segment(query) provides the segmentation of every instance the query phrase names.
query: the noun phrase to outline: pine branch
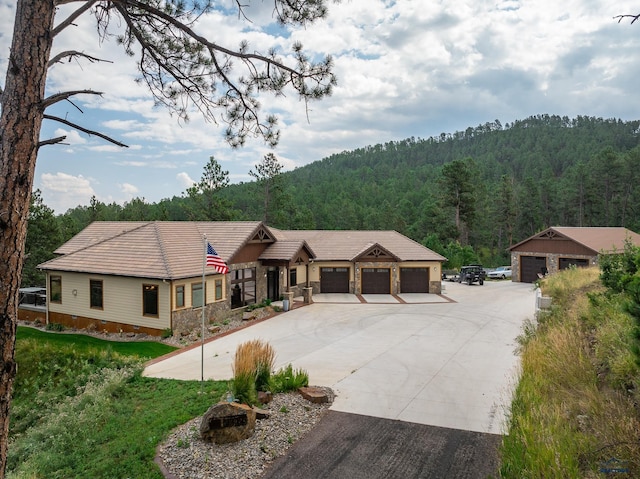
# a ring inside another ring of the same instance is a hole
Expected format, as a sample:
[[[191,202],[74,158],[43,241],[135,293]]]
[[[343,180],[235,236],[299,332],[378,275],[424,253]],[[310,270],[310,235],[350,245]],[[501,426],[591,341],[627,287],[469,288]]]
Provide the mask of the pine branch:
[[[618,15],[613,17],[614,19],[618,19],[618,23],[621,23],[622,20],[627,18],[631,18],[631,20],[630,24],[632,24],[638,20],[639,18],[640,20],[640,14],[632,15],[634,14],[626,14],[624,15]]]
[[[65,119],[58,117],[50,115],[44,114],[43,117],[45,119],[59,122],[83,132],[89,135],[94,135],[99,137],[111,143],[121,147],[128,147],[128,145],[122,143],[104,134],[91,130],[87,129]]]
[[[87,1],[75,11],[72,13],[64,20],[54,28],[51,32],[53,38],[70,25],[80,16],[96,4],[98,0],[90,0],[92,1]],[[66,0],[58,0],[57,5],[71,3],[75,0],[64,1]]]
[[[52,95],[44,99],[42,102],[43,110],[54,104],[61,101],[68,100],[70,97],[81,94],[85,94],[96,95],[102,97],[103,92],[94,91],[84,89],[86,90],[80,90],[64,92]]]
[[[46,145],[58,144],[65,140],[67,136],[61,136],[59,137],[53,138],[46,140],[40,141],[38,144],[38,148],[39,148]]]
[[[108,60],[101,59],[78,51],[69,50],[60,53],[51,58],[48,63],[48,67],[50,67],[56,63],[61,63],[64,58],[69,58],[69,62],[74,57],[80,57],[84,58],[88,60],[92,63],[100,62],[113,63],[112,61]]]

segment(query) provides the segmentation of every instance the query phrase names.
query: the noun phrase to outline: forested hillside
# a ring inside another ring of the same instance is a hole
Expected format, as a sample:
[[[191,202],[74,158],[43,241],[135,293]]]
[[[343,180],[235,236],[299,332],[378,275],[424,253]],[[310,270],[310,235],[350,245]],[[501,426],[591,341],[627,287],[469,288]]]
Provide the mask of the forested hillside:
[[[406,140],[376,145],[334,155],[286,174],[290,200],[298,211],[306,211],[310,217],[309,226],[324,229],[395,229],[417,240],[435,245],[464,238],[478,251],[485,249],[484,257],[498,255],[507,247],[549,226],[624,226],[640,231],[640,193],[634,188],[640,178],[639,121],[627,122],[584,117],[574,118],[542,115],[502,126],[498,121],[435,138]],[[222,193],[249,217],[259,218],[263,209],[259,197],[247,193],[253,185],[231,185]],[[455,224],[455,198],[451,198],[453,184],[458,186],[457,195],[465,221],[459,232]],[[457,170],[443,177],[443,166],[465,159]],[[299,225],[285,219],[282,226],[295,228]]]
[[[75,208],[56,218],[40,203],[38,210],[39,218],[56,223],[60,233],[56,242],[67,239],[94,220],[264,220],[274,227],[297,229],[394,229],[444,254],[454,264],[475,260],[491,265],[508,262],[507,247],[549,226],[624,226],[640,232],[640,143],[640,122],[586,117],[569,118],[549,115],[540,115],[503,125],[496,121],[458,132],[425,139],[413,138],[365,147],[331,156],[290,172],[281,173],[273,154],[264,158],[270,161],[251,174],[257,181],[229,186],[212,158],[200,183],[179,196],[152,204],[138,198],[123,206],[102,203],[92,197],[90,206]],[[37,245],[52,251],[56,245]],[[30,229],[38,227],[35,220],[30,223]]]

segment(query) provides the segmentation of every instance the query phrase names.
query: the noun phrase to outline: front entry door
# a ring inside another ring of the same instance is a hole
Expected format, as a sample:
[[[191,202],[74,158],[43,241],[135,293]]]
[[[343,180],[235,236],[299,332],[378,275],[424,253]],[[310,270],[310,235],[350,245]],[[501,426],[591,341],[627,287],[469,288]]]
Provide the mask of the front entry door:
[[[278,301],[280,296],[279,291],[279,268],[275,268],[267,271],[267,294],[268,298],[272,301]]]

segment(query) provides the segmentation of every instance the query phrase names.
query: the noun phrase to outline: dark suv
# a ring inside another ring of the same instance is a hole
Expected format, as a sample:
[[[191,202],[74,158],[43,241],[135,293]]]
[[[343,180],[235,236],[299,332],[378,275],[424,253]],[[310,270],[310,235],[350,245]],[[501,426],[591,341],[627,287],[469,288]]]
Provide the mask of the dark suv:
[[[458,280],[459,283],[465,282],[469,285],[476,282],[483,286],[486,274],[484,270],[481,265],[468,265],[461,268]]]

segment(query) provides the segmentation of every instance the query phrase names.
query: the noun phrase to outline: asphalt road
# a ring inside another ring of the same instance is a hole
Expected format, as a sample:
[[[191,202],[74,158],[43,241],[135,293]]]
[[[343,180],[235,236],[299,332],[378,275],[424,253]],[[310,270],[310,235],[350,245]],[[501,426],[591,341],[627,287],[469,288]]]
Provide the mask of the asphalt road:
[[[351,479],[470,478],[498,477],[498,449],[501,439],[499,435],[428,426],[414,423],[329,411],[328,415],[304,438],[294,444],[287,454],[274,462],[260,479]]]

